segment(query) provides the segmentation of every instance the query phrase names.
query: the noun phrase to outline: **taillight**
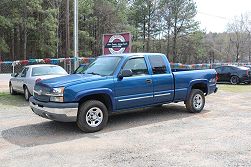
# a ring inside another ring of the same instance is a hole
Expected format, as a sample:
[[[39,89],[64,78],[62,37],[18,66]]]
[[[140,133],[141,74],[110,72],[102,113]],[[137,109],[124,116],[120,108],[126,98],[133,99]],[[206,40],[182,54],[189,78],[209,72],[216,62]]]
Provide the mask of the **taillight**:
[[[37,83],[43,79],[39,78],[37,79],[36,79],[35,83]]]
[[[218,72],[216,75],[216,83],[218,81],[219,77],[218,76]]]

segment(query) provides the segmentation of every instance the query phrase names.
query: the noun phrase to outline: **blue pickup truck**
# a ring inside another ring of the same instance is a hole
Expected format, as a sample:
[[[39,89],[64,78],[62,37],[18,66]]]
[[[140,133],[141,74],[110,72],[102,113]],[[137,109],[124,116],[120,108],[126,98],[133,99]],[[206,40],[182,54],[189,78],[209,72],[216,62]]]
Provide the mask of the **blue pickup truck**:
[[[216,71],[212,69],[202,70],[181,71],[183,70],[172,71],[168,60],[166,56],[162,54],[152,53],[132,53],[128,54],[108,55],[99,57],[92,63],[80,74],[75,74],[41,81],[36,84],[34,88],[34,96],[29,99],[31,108],[35,114],[47,119],[64,122],[76,122],[79,128],[85,132],[95,132],[104,128],[108,120],[108,116],[114,113],[131,110],[131,109],[148,107],[153,106],[157,106],[168,103],[185,101],[184,102],[188,111],[194,113],[198,113],[203,110],[205,103],[205,96],[217,92],[216,81]]]

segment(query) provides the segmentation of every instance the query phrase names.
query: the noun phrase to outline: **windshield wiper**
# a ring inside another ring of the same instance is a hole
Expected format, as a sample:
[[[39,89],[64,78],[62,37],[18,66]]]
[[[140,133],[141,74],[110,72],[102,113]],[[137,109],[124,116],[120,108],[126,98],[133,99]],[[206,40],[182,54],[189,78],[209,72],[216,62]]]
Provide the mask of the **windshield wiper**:
[[[87,73],[87,74],[98,75],[102,75],[94,72],[89,72],[91,73]]]

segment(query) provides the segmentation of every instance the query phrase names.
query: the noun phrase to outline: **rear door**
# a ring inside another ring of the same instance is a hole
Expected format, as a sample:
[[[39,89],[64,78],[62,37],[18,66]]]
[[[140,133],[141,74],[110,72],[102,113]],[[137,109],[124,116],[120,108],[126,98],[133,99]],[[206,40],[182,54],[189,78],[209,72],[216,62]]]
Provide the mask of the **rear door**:
[[[129,77],[125,77],[121,80],[117,79],[115,82],[115,91],[116,109],[118,110],[132,108],[144,106],[149,105],[153,103],[153,89],[152,78],[147,67],[147,65],[144,57],[138,57],[136,58],[132,58],[128,60],[127,61],[122,68],[123,71],[123,69],[127,69],[132,70],[133,74],[133,76]]]
[[[150,55],[148,57],[151,67],[152,76],[154,93],[154,103],[159,103],[170,102],[173,100],[174,94],[174,82],[173,75],[171,72],[170,67],[167,67],[168,62],[167,61],[165,57],[161,55]]]

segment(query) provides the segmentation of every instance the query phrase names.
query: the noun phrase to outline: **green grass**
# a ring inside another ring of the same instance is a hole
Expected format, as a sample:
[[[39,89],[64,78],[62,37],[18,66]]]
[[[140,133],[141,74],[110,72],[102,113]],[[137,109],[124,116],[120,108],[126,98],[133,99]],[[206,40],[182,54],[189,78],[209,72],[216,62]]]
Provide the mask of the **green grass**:
[[[251,94],[251,87],[250,83],[249,85],[244,84],[246,85],[243,84],[239,85],[221,84],[216,85],[219,87],[219,91],[224,91],[236,93],[241,93],[250,92]]]
[[[3,106],[12,106],[19,107],[28,105],[28,104],[25,100],[23,96],[24,95],[11,95],[7,92],[0,92],[0,107]]]

